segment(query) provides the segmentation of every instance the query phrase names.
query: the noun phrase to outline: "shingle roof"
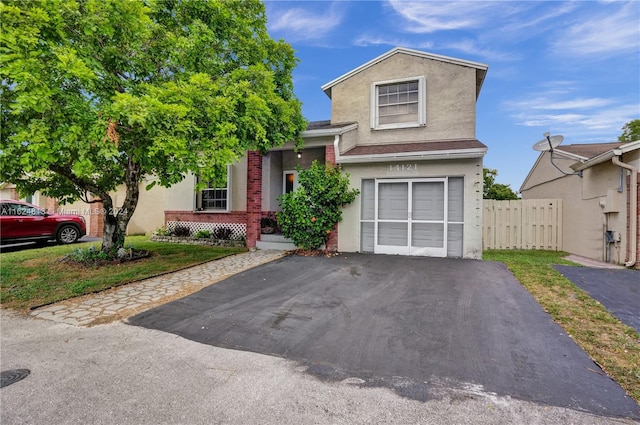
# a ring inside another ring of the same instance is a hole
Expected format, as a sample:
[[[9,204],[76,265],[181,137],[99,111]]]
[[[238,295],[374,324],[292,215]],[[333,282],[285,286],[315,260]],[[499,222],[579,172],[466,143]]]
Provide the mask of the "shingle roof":
[[[343,123],[331,123],[331,120],[323,120],[317,121],[308,122],[306,131],[315,130],[319,130],[332,129],[341,128],[350,125],[354,124],[353,122]]]
[[[576,155],[580,156],[587,159],[595,157],[608,151],[619,147],[625,144],[620,142],[616,142],[612,143],[605,143],[583,144],[579,144],[563,145],[559,146],[554,150],[565,152]]]
[[[342,156],[357,155],[375,155],[401,153],[414,152],[427,152],[434,151],[455,150],[470,149],[487,148],[487,146],[477,140],[461,140],[457,141],[448,140],[444,141],[438,141],[388,144],[384,145],[363,145],[357,146],[350,150],[341,154]]]

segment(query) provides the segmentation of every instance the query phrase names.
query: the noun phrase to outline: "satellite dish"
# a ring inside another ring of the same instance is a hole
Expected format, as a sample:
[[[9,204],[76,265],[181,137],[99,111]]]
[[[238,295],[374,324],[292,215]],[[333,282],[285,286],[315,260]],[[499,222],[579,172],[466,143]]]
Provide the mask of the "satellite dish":
[[[552,150],[561,144],[564,138],[560,135],[551,136],[551,138],[549,133],[544,133],[545,138],[537,142],[533,145],[533,149],[537,151],[543,152]]]

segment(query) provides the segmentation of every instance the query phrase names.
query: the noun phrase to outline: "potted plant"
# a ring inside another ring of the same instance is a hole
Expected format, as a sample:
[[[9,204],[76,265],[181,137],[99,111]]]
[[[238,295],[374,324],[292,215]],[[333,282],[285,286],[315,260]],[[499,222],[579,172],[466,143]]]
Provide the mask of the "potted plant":
[[[260,222],[261,226],[261,233],[266,234],[270,234],[274,233],[277,229],[278,224],[274,214],[272,213],[268,213],[270,214],[262,218]]]

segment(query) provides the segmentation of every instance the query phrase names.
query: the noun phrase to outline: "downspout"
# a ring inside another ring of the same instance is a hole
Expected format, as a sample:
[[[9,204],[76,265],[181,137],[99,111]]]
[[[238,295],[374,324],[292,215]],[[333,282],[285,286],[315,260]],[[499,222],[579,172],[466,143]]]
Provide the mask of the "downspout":
[[[335,160],[336,164],[339,164],[340,162],[340,156],[339,147],[340,135],[338,134],[337,133],[334,137],[334,143],[333,141]]]
[[[616,148],[613,152],[612,162],[619,167],[629,170],[631,174],[630,179],[630,218],[630,260],[624,265],[627,267],[633,267],[637,261],[637,239],[638,233],[637,229],[638,215],[638,200],[637,196],[638,188],[638,178],[637,180],[638,170],[634,167],[621,161],[622,155],[622,151]]]

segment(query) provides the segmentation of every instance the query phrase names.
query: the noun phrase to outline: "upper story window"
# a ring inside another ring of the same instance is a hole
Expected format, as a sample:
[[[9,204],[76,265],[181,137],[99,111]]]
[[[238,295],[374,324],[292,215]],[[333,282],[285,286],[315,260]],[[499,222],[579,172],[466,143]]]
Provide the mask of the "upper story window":
[[[426,124],[425,89],[425,82],[424,77],[414,77],[398,80],[377,82],[372,84],[372,92],[371,97],[372,101],[371,112],[372,110],[371,125],[372,129],[379,129],[413,127],[421,126]]]
[[[230,195],[230,165],[227,168],[227,173],[223,181],[217,183],[209,182],[206,188],[199,192],[197,198],[197,210],[202,211],[214,211],[225,212],[230,211],[231,204]]]

